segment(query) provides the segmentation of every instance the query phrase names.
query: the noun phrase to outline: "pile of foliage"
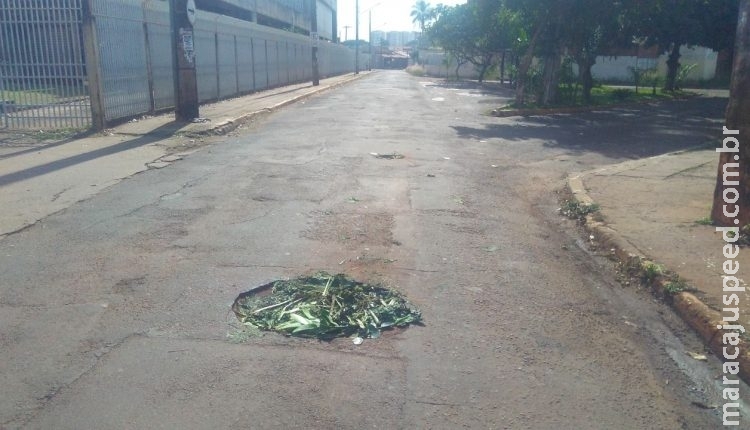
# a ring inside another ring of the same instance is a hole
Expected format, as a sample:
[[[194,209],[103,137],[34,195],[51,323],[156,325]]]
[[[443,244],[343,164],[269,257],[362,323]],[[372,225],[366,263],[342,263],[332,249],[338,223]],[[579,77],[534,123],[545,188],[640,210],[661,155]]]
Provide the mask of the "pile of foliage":
[[[234,302],[232,309],[242,323],[251,325],[261,329],[275,331],[294,336],[327,339],[350,336],[378,338],[381,330],[390,327],[401,327],[421,321],[421,312],[413,306],[397,291],[378,285],[373,285],[356,282],[343,275],[331,275],[323,271],[313,276],[276,281],[271,284],[270,294],[243,294]]]

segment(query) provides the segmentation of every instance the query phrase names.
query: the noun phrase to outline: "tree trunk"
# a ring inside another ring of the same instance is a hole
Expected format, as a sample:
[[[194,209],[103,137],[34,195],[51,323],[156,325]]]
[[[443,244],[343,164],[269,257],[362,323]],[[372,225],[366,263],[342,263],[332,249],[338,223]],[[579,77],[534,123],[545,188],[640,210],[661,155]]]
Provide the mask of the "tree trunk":
[[[558,101],[558,90],[559,78],[562,60],[560,53],[555,52],[554,54],[548,55],[545,59],[543,82],[543,86],[542,105],[548,105],[553,104]]]
[[[750,224],[750,97],[746,97],[750,92],[750,0],[742,0],[740,4],[739,22],[738,24],[732,78],[730,88],[730,98],[726,114],[726,129],[738,131],[736,134],[725,134],[722,138],[721,153],[711,216],[716,225],[728,227],[743,227]],[[739,177],[730,175],[727,181],[738,181],[734,185],[725,183],[725,172],[737,172]],[[735,196],[732,190],[736,190],[738,198],[735,204],[731,203]]]
[[[537,41],[542,32],[544,26],[540,23],[537,27],[534,34],[529,42],[529,45],[517,69],[517,78],[516,76],[517,84],[515,102],[519,107],[525,103],[525,89],[528,78],[528,74],[533,58],[533,56]]]
[[[505,62],[507,51],[503,50],[501,59],[500,74],[500,79],[501,87],[504,83],[505,73]]]
[[[667,63],[668,68],[667,73],[665,87],[664,89],[668,91],[672,91],[676,90],[676,79],[679,69],[680,65],[679,61],[680,57],[680,43],[675,42],[672,46]]]
[[[731,47],[723,49],[718,52],[716,66],[715,78],[718,82],[723,83],[729,82],[731,78],[732,67],[732,63],[734,51]]]
[[[488,71],[492,65],[493,61],[493,55],[487,55],[489,56],[484,56],[482,62],[480,66],[480,71],[478,79],[479,83],[483,82]]]
[[[482,83],[484,81],[484,77],[486,73],[486,71],[488,67],[486,64],[482,64],[480,67],[478,78],[478,83]]]
[[[592,68],[595,62],[595,57],[593,60],[585,59],[581,59],[577,60],[582,88],[582,95],[584,104],[590,104],[591,100],[591,91],[593,87],[593,81]]]

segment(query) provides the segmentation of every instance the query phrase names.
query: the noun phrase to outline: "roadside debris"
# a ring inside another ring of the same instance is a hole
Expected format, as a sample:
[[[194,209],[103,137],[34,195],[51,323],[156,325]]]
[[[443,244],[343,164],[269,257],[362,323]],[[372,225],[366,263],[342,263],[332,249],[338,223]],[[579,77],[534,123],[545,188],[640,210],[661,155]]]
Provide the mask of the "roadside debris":
[[[289,280],[279,280],[242,294],[235,301],[232,308],[238,319],[244,324],[293,336],[324,339],[354,336],[353,343],[360,344],[359,339],[379,337],[381,330],[391,327],[404,327],[421,320],[421,312],[407,301],[398,291],[379,285],[372,285],[354,281],[341,274],[335,275],[322,272],[310,277],[301,277]]]
[[[708,361],[707,355],[698,353],[691,352],[687,352],[688,355],[692,358],[698,361]]]
[[[390,160],[397,159],[402,159],[406,157],[400,153],[394,152],[390,154],[384,154],[374,153],[374,152],[369,154],[373,156],[374,157],[380,159],[386,159]]]

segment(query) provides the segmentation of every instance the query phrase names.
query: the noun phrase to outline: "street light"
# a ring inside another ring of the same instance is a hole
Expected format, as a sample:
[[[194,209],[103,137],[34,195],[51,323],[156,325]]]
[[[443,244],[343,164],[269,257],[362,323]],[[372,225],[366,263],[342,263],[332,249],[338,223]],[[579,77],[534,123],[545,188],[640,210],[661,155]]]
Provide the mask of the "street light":
[[[360,14],[359,5],[359,0],[356,0],[355,21],[355,39],[356,43],[355,52],[355,74],[359,74],[359,18]],[[370,6],[367,10],[370,14],[370,26],[369,30],[370,34],[368,38],[369,39],[371,60],[370,63],[372,63],[372,44],[371,37],[372,39],[371,24],[371,10],[375,7],[381,3],[379,2],[375,4]]]
[[[356,8],[355,12],[356,16],[355,23],[355,40],[356,44],[355,51],[355,74],[359,74],[359,0],[356,0]]]

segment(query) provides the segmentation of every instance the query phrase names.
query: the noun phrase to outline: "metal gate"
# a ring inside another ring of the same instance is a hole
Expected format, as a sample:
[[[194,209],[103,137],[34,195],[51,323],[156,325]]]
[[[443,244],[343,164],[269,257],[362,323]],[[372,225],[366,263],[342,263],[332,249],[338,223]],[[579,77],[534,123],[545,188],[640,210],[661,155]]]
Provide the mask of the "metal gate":
[[[81,0],[3,0],[0,6],[0,128],[25,129],[69,129],[88,128],[91,123],[91,112],[88,94],[85,63],[83,49],[82,12]]]
[[[112,122],[165,110],[174,106],[174,70],[168,0],[0,0],[0,129],[30,129],[35,130],[101,128]],[[200,102],[210,102],[265,89],[310,80],[312,75],[310,37],[201,10],[195,25],[196,67]],[[319,51],[320,77],[332,76],[353,71],[355,62],[353,51],[341,45],[322,42]],[[366,63],[368,56],[363,56],[362,64]]]

